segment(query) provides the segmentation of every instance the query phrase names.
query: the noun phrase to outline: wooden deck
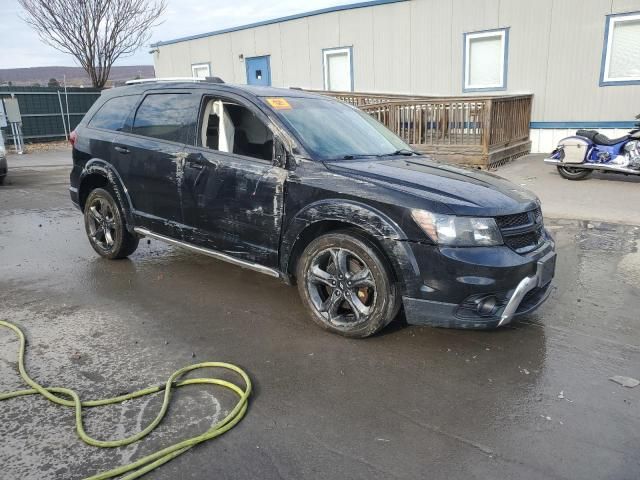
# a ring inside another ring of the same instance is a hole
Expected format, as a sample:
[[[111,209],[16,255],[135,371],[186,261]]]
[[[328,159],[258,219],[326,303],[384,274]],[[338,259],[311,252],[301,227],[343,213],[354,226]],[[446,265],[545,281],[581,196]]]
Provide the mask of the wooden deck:
[[[342,92],[314,91],[349,103],[368,113],[389,128],[419,151],[429,154],[439,160],[485,168],[492,168],[530,152],[529,128],[531,117],[532,95],[438,97]]]

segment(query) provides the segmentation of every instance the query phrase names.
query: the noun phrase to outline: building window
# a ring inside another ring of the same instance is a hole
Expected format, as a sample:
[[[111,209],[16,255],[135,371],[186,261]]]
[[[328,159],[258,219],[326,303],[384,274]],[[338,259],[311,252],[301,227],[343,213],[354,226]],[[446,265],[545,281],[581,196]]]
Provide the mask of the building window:
[[[605,34],[601,74],[601,85],[640,84],[640,13],[612,15],[607,17],[605,27]]]
[[[324,85],[324,89],[330,91],[353,91],[352,47],[342,47],[342,48],[323,49]]]
[[[464,78],[463,91],[494,90],[506,90],[507,78],[508,40],[509,28],[464,34]]]
[[[211,76],[210,67],[210,63],[202,63],[198,64],[192,64],[191,69],[192,67],[192,76],[195,78],[205,78]]]

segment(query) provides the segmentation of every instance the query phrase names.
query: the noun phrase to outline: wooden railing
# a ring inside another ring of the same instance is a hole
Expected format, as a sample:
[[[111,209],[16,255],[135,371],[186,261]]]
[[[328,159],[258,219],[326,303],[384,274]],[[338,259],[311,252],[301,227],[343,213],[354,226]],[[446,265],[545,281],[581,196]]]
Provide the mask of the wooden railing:
[[[414,148],[441,160],[487,168],[491,168],[530,152],[529,128],[531,117],[532,95],[436,97],[343,92],[333,92],[315,91],[354,105],[371,115],[410,144]]]
[[[405,100],[431,98],[431,97],[400,94],[379,93],[357,92],[346,92],[330,91],[306,89],[301,89],[308,92],[331,96],[346,103],[359,107],[367,105],[376,104],[394,100]]]

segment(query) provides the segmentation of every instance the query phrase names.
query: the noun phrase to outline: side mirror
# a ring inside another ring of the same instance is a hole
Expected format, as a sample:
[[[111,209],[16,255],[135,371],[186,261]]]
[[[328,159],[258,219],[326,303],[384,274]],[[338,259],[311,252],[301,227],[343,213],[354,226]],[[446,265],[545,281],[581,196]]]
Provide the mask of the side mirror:
[[[284,144],[281,140],[276,137],[274,140],[274,165],[283,168],[290,168],[292,161],[291,163],[292,158],[290,154],[287,150]]]

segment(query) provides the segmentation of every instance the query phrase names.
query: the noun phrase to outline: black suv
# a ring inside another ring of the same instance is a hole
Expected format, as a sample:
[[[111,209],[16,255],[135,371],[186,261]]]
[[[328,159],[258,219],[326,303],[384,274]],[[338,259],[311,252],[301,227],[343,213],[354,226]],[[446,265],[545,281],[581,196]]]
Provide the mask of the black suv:
[[[394,320],[402,306],[408,323],[467,328],[492,328],[509,323],[514,316],[532,311],[547,298],[555,268],[555,246],[543,225],[540,203],[533,194],[494,175],[438,163],[412,151],[408,145],[367,114],[335,99],[295,90],[201,82],[154,81],[106,90],[72,135],[74,165],[71,175],[71,199],[84,213],[87,236],[97,253],[112,260],[133,254],[142,236],[157,239],[295,283],[314,321],[326,329],[355,338],[373,334]]]

